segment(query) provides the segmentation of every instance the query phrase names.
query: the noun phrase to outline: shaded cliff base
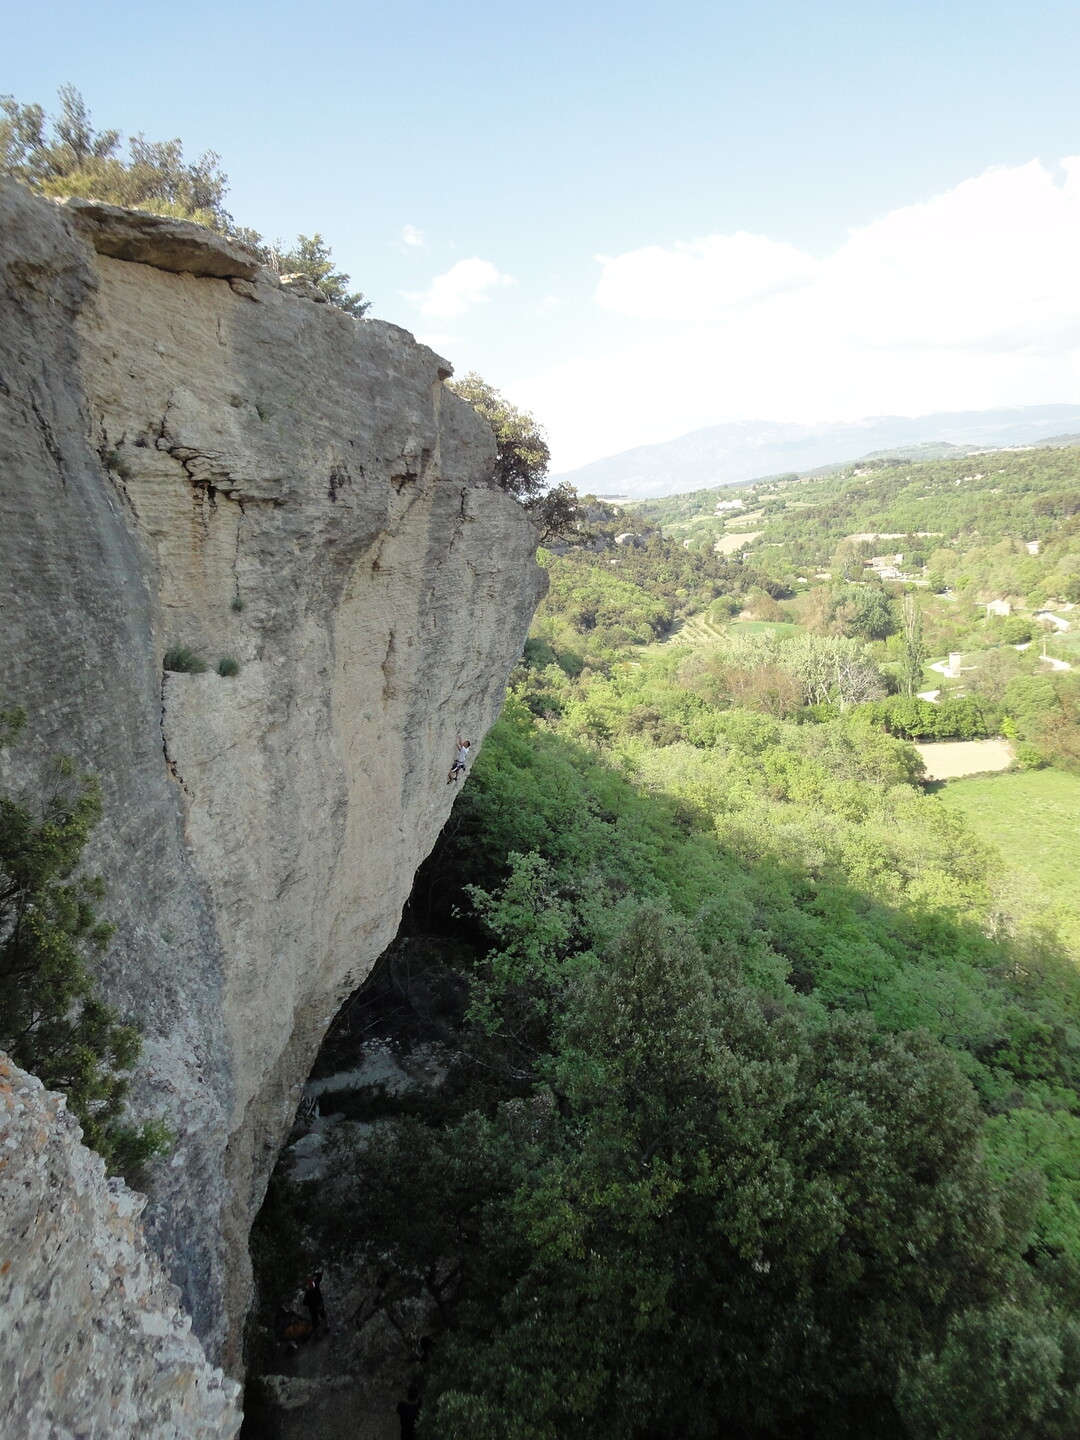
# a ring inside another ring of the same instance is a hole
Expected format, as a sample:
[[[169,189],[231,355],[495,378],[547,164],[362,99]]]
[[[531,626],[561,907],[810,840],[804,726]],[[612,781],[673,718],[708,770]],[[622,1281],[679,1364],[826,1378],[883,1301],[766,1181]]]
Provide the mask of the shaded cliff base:
[[[439,1104],[457,1050],[468,991],[465,975],[472,952],[448,937],[411,933],[408,922],[360,988],[343,1006],[322,1045],[295,1122],[251,1237],[259,1297],[248,1328],[248,1373],[241,1440],[399,1440],[398,1406],[413,1383],[422,1383],[428,1346],[440,1326],[431,1299],[396,1280],[344,1236],[341,1217],[350,1211],[350,1196],[368,1139],[384,1120]],[[274,1319],[282,1305],[305,1316],[301,1293],[305,1275],[319,1267],[329,1320],[327,1334],[292,1344],[276,1339]]]

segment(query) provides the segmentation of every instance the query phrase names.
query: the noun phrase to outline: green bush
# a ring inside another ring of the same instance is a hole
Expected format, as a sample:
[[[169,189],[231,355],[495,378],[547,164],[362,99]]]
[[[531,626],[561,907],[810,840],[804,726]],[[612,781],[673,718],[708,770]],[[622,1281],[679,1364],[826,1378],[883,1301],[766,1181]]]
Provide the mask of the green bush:
[[[709,606],[708,613],[710,619],[718,623],[723,623],[739,613],[742,603],[732,595],[722,594],[714,599]]]
[[[1016,645],[1029,643],[1032,639],[1033,631],[1030,622],[1019,617],[1011,617],[1005,621],[1002,631],[1002,639],[1004,643]]]
[[[225,677],[232,677],[238,675],[240,670],[240,663],[231,657],[222,657],[218,664],[217,671],[220,676]]]
[[[165,670],[176,672],[197,674],[205,672],[207,668],[205,661],[194,651],[188,646],[181,645],[171,647],[166,651],[163,660],[163,666]]]
[[[50,1089],[62,1091],[83,1129],[84,1142],[102,1154],[111,1171],[132,1175],[173,1139],[160,1119],[134,1127],[123,1119],[130,1072],[142,1050],[138,1032],[96,996],[87,958],[107,948],[113,928],[96,913],[105,891],[101,879],[78,874],[85,842],[101,814],[100,788],[94,776],[76,774],[70,759],[56,759],[48,795],[37,812],[7,796],[0,796],[0,1043],[17,1064],[39,1077]],[[15,737],[25,721],[21,711],[0,715],[0,747]]]
[[[1017,746],[1016,753],[1016,762],[1020,769],[1027,770],[1044,768],[1047,762],[1037,747],[1029,743],[1022,743]]]

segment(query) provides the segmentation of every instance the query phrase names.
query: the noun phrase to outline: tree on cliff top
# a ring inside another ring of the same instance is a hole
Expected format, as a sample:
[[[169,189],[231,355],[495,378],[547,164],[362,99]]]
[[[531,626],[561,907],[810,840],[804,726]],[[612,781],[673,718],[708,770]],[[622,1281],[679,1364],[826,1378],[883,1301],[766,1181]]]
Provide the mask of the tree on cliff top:
[[[330,303],[357,317],[362,317],[371,306],[362,294],[348,292],[350,275],[335,271],[332,253],[319,233],[312,236],[299,235],[295,246],[287,251],[282,249],[280,241],[269,247],[257,244],[266,262],[278,275],[302,274],[320,289]]]
[[[493,428],[497,445],[495,478],[500,487],[524,502],[540,493],[545,485],[550,453],[543,429],[530,413],[519,409],[475,372],[470,372],[462,380],[449,382],[449,388],[470,404]]]
[[[232,229],[231,217],[223,205],[228,183],[215,152],[207,151],[194,162],[185,162],[180,139],[150,143],[140,134],[128,139],[128,159],[120,156],[121,131],[113,129],[95,132],[84,99],[72,85],[59,90],[60,112],[49,118],[40,104],[21,105],[10,96],[0,96],[0,170],[47,197],[79,196],[196,222],[222,232]]]
[[[298,236],[295,246],[285,251],[280,241],[270,246],[256,230],[236,226],[224,203],[229,184],[216,153],[208,150],[194,162],[185,162],[181,140],[149,142],[140,134],[128,138],[128,158],[120,155],[122,136],[118,129],[95,131],[83,97],[76,88],[68,84],[59,90],[60,111],[50,118],[39,104],[21,105],[11,96],[0,96],[0,174],[9,176],[47,197],[77,196],[195,222],[240,240],[255,249],[265,264],[279,274],[302,273],[323,292],[328,302],[360,318],[370,306],[361,293],[348,291],[350,276],[335,270],[332,254],[320,235]]]
[[[518,408],[475,372],[469,372],[463,379],[450,382],[449,388],[473,407],[491,426],[496,439],[497,453],[494,477],[499,486],[520,501],[542,532],[542,543],[572,528],[578,516],[576,489],[564,484],[545,491],[550,452],[544,430],[531,413]]]

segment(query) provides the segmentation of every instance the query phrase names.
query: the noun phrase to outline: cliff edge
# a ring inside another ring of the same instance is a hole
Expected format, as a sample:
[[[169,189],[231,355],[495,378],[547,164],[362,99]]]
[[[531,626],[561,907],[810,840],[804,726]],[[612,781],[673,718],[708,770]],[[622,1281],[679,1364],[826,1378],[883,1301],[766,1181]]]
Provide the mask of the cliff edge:
[[[494,719],[545,579],[532,558],[537,536],[518,504],[490,484],[495,447],[488,426],[444,386],[448,364],[395,325],[350,317],[269,276],[246,250],[197,227],[78,201],[57,205],[0,185],[0,606],[0,691],[29,712],[28,738],[2,757],[7,782],[32,793],[45,758],[65,752],[102,779],[105,815],[87,859],[109,885],[105,911],[119,929],[100,973],[105,996],[144,1030],[145,1052],[135,1091],[140,1114],[163,1114],[178,1144],[152,1177],[146,1231],[180,1290],[208,1353],[235,1371],[249,1288],[246,1235],[318,1044],[337,1007],[393,936],[415,872],[447,818],[454,792],[444,783],[458,729],[476,744]],[[165,654],[186,646],[208,663],[204,674],[165,670]]]

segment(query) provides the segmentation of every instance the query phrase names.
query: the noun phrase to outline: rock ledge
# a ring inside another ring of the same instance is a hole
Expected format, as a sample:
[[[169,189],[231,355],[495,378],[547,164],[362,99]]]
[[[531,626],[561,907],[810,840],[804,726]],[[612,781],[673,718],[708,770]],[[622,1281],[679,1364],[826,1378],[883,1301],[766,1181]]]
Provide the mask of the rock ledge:
[[[67,197],[55,203],[72,221],[77,232],[100,254],[114,258],[146,264],[168,272],[185,273],[200,277],[254,279],[261,263],[256,253],[241,243],[194,223],[74,197]]]

